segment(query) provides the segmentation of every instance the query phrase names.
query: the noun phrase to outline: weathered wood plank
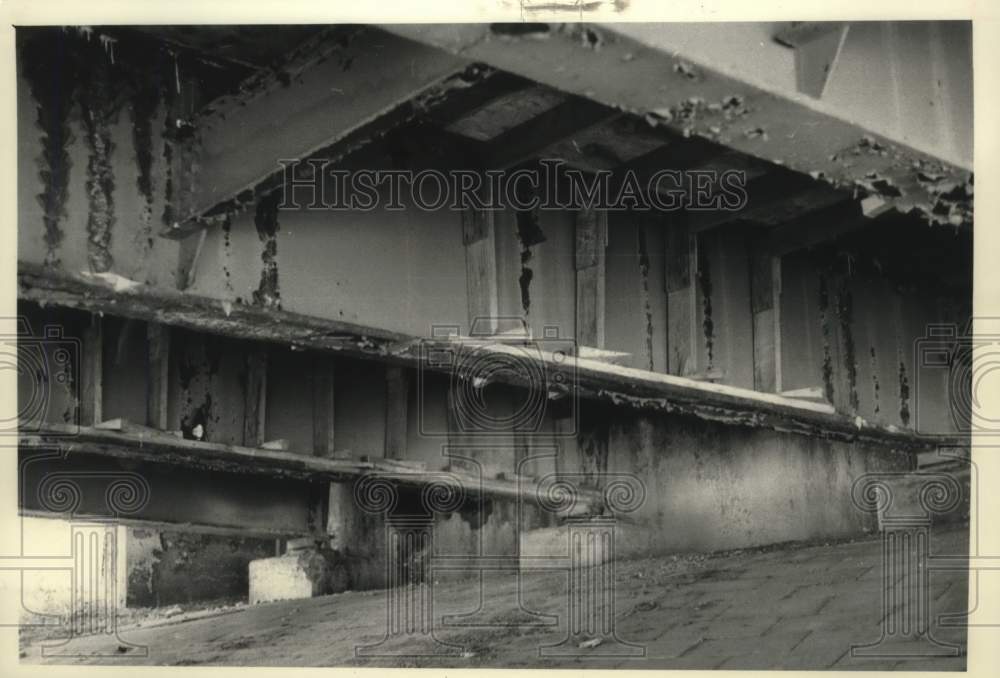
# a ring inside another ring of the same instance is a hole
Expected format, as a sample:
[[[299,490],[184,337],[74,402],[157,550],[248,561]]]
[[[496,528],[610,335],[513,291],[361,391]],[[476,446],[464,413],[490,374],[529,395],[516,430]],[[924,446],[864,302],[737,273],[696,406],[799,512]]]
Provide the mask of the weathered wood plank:
[[[755,390],[767,392],[775,392],[776,384],[776,349],[774,317],[775,313],[772,308],[753,314],[753,326],[754,386]]]
[[[243,439],[244,445],[258,447],[263,443],[265,434],[266,410],[266,390],[268,360],[266,346],[259,346],[248,353],[246,357],[246,376]]]
[[[576,251],[575,255],[577,288],[576,303],[576,333],[575,337],[577,344],[604,349],[605,339],[606,249],[607,243],[607,215],[605,211],[584,209],[578,212],[576,219]]]
[[[333,456],[335,449],[335,435],[334,416],[336,404],[335,399],[335,371],[332,357],[317,354],[314,358],[313,381],[313,453],[318,456],[325,457]]]
[[[739,151],[806,173],[813,173],[834,186],[846,188],[871,181],[872,175],[882,178],[891,189],[874,189],[903,213],[917,209],[930,221],[946,224],[950,218],[971,225],[971,199],[957,200],[954,213],[934,214],[935,187],[943,184],[921,181],[922,168],[934,167],[949,185],[966,185],[972,173],[971,156],[962,159],[959,167],[950,153],[937,157],[908,145],[904,139],[891,139],[856,121],[850,110],[830,110],[829,101],[820,107],[790,89],[734,75],[731,67],[723,70],[690,55],[701,51],[680,41],[677,32],[663,34],[637,24],[542,24],[532,36],[494,35],[503,29],[487,24],[442,25],[400,24],[383,26],[386,30],[569,92],[645,116],[648,121],[686,136],[707,136]],[[720,40],[728,29],[719,24]],[[664,83],[662,87],[648,86],[656,81]],[[769,49],[786,49],[774,44]]]
[[[399,460],[406,458],[408,412],[409,386],[410,382],[408,369],[397,366],[389,366],[386,370],[385,434],[384,458]]]
[[[695,282],[697,267],[697,236],[690,232],[686,213],[675,213],[666,225],[665,247],[668,332],[668,373],[683,376],[695,374],[698,368],[699,326],[700,311],[697,304],[697,290]]]
[[[577,280],[576,341],[580,345],[603,348],[605,332],[603,308],[603,289],[606,281],[599,266],[593,266],[584,269],[578,270],[576,276]]]
[[[159,323],[152,322],[147,324],[148,359],[147,372],[147,385],[148,391],[146,425],[163,430],[168,429],[168,396],[169,376],[170,328]]]
[[[94,425],[102,422],[103,398],[103,332],[101,315],[96,314],[91,317],[89,325],[84,330],[82,353],[80,397],[79,410],[79,420],[82,425]]]
[[[492,333],[496,331],[496,319],[498,315],[498,287],[494,217],[492,210],[468,208],[462,214],[463,234],[463,243],[465,247],[469,322],[469,328],[476,327]],[[477,324],[477,319],[485,319],[485,324],[481,321]]]
[[[196,233],[193,233],[180,240],[178,251],[178,261],[175,279],[177,289],[186,290],[194,283],[198,264],[208,232],[204,229]]]
[[[668,333],[668,373],[673,375],[684,376],[695,373],[694,353],[691,338],[692,295],[690,286],[674,292],[669,292],[667,297]]]
[[[753,324],[753,377],[754,389],[767,392],[777,392],[778,346],[780,339],[780,328],[777,324],[776,318],[778,313],[774,280],[774,258],[770,256],[770,252],[759,241],[751,245],[750,260],[750,293]]]
[[[665,244],[666,248],[666,288],[668,292],[676,292],[689,287],[691,283],[691,273],[688,229],[686,219],[686,213],[678,213],[670,218],[664,225],[666,232]]]
[[[786,397],[800,398],[812,400],[818,402],[824,402],[825,398],[822,386],[813,386],[787,391],[783,391],[781,394]]]
[[[774,305],[774,296],[772,270],[772,259],[768,250],[758,242],[752,242],[750,255],[750,285],[751,311],[755,314],[772,309]],[[760,239],[751,236],[755,241]]]

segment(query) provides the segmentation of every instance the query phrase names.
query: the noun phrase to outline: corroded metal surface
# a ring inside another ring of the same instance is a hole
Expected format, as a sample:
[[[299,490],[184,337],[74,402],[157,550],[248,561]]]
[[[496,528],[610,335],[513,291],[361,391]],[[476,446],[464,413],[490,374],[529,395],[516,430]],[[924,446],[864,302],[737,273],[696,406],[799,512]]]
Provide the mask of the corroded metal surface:
[[[703,66],[677,52],[650,46],[628,35],[626,28],[580,24],[535,24],[533,30],[513,33],[489,25],[390,25],[386,30],[448,51],[459,56],[483,62],[627,112],[644,116],[650,125],[665,127],[685,136],[701,136],[737,150],[852,190],[860,197],[872,196],[904,212],[917,211],[930,222],[955,225],[971,225],[973,185],[970,169],[876,133],[869,128],[801,95],[735,77],[716,67]]]

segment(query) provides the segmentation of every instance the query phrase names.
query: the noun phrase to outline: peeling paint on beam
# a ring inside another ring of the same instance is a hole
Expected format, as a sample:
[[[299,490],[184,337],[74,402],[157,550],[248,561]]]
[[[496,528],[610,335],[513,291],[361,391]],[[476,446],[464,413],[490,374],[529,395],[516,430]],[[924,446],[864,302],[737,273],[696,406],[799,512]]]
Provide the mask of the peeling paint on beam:
[[[51,273],[42,266],[20,262],[18,300],[163,323],[206,333],[328,352],[382,362],[439,371],[443,369],[425,360],[437,350],[453,350],[453,344],[428,340],[344,322],[323,320],[290,312],[242,305],[228,307],[227,302],[170,291],[156,291],[142,285],[129,292],[116,292],[109,286],[78,277]],[[789,399],[775,402],[773,397],[741,389],[704,384],[686,379],[579,359],[568,364],[542,356],[546,372],[575,385],[579,398],[603,400],[627,407],[690,415],[706,420],[755,427],[794,431],[819,438],[851,441],[870,440],[893,448],[926,449],[941,444],[943,439],[870,424],[859,426],[854,419]],[[498,379],[516,386],[535,386],[516,372],[504,372]]]
[[[280,308],[279,274],[277,256],[277,234],[280,228],[278,220],[278,194],[273,194],[263,198],[258,202],[254,221],[258,237],[262,245],[261,261],[262,265],[258,289],[253,292],[254,303],[265,308]]]
[[[283,170],[275,171],[253,186],[202,211],[197,210],[188,219],[165,230],[161,235],[171,238],[182,238],[195,230],[222,225],[236,215],[286,187],[286,179],[307,184],[314,180],[316,165],[336,165],[354,153],[387,138],[398,129],[426,118],[435,121],[461,114],[481,104],[484,99],[527,87],[528,81],[479,64],[472,64],[427,88],[413,98],[399,104],[390,111],[329,144],[301,158],[290,177],[286,177]]]
[[[650,46],[624,34],[630,29],[582,24],[547,24],[546,31],[527,37],[495,34],[487,25],[384,25],[386,30],[532,79],[646,118],[650,124],[667,127],[684,136],[702,136],[734,149],[809,175],[839,187],[878,197],[902,212],[918,211],[928,222],[970,226],[972,211],[972,171],[875,134],[859,124],[844,119],[801,94],[772,91],[702,65],[673,51]]]
[[[68,274],[53,275],[44,273],[40,265],[19,262],[19,299],[54,306],[87,310],[160,323],[208,333],[330,351],[341,351],[359,356],[389,356],[389,347],[413,340],[409,336],[345,322],[322,320],[285,311],[267,309],[158,288],[140,286],[127,293],[117,293],[111,286]]]
[[[539,212],[538,208],[523,210],[517,210],[515,219],[517,240],[520,246],[520,259],[521,271],[518,280],[522,310],[526,317],[530,312],[531,300],[530,288],[534,273],[530,265],[533,257],[532,247],[546,241],[546,237],[539,224]],[[526,204],[530,203],[534,196],[533,190],[522,183],[518,184],[519,200]]]

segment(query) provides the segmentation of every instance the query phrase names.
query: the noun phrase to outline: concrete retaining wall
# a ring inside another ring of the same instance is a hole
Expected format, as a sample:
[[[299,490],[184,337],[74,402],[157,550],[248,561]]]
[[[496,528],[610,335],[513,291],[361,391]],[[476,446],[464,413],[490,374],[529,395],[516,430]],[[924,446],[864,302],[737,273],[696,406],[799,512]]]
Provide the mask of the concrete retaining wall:
[[[674,417],[636,417],[609,425],[609,471],[635,474],[646,483],[646,500],[634,515],[637,521],[651,528],[628,552],[705,551],[762,545],[776,542],[857,535],[874,527],[871,517],[856,509],[851,500],[852,483],[863,473],[882,470],[903,471],[912,468],[912,456],[880,447],[824,440],[766,430],[749,430]]]

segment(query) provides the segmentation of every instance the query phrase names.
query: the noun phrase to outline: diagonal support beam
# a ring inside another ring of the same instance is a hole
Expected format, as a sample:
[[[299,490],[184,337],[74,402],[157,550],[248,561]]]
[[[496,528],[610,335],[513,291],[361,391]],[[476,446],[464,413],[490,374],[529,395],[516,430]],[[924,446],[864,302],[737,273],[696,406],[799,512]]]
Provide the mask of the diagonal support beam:
[[[467,60],[415,42],[368,28],[358,28],[349,33],[327,33],[300,48],[283,67],[267,77],[243,84],[240,94],[215,100],[195,123],[197,133],[190,143],[195,145],[199,159],[194,191],[180,219],[163,235],[180,238],[206,224],[197,218],[238,209],[241,204],[252,203],[256,195],[280,187],[284,175],[279,161],[305,159],[312,156],[335,160],[390,130],[448,101],[450,93],[465,91],[492,70],[471,68]],[[522,85],[519,79],[504,83],[510,87]]]
[[[463,344],[494,360],[518,349],[490,340],[443,338],[434,341],[340,321],[323,320],[286,311],[239,305],[227,308],[222,300],[142,286],[127,292],[115,291],[113,286],[84,277],[55,273],[39,265],[18,262],[18,300],[161,323],[198,332],[287,345],[397,365],[442,372],[452,369],[432,359]],[[706,384],[681,377],[622,367],[582,357],[567,361],[565,356],[541,351],[537,366],[552,383],[573,383],[577,397],[650,412],[669,412],[732,425],[769,428],[821,438],[882,441],[900,449],[926,449],[943,444],[944,439],[871,423],[859,428],[854,418],[836,413],[830,406],[718,384]],[[497,373],[499,382],[522,388],[534,385],[517,370]],[[293,455],[298,458],[326,461],[311,455]],[[947,444],[960,447],[961,437]],[[76,445],[81,437],[70,439]]]

